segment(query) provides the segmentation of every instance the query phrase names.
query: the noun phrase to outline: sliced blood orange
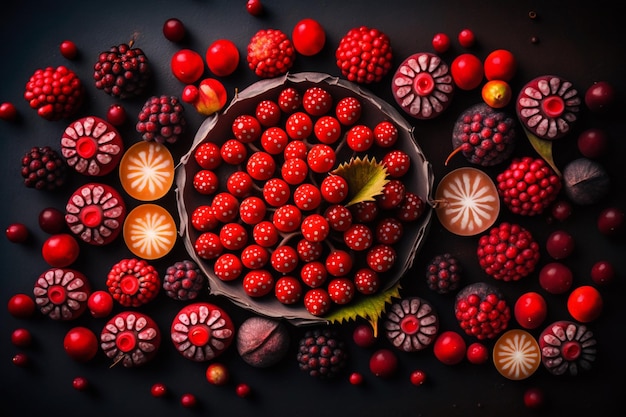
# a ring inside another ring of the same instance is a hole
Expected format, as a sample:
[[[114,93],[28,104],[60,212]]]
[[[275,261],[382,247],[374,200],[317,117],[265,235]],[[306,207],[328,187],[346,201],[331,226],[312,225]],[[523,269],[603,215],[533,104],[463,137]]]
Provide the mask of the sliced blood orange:
[[[123,232],[124,240],[128,248],[134,255],[147,260],[159,259],[169,253],[175,245],[177,236],[177,228],[173,218],[167,210],[155,204],[142,204],[133,209],[127,216],[124,223]]]
[[[125,191],[132,197],[141,201],[154,201],[164,196],[169,190],[173,184],[175,167],[173,158],[170,152],[164,145],[154,142],[150,142],[142,141],[137,143],[129,148],[124,154],[120,162],[119,172],[121,183]]]
[[[493,360],[496,368],[500,374],[509,379],[514,380],[521,380],[530,377],[537,369],[541,361],[541,351],[538,343],[530,333],[524,330],[518,329],[513,329],[504,333],[498,340],[494,346],[493,353]]]
[[[455,234],[463,236],[470,236],[478,234],[486,230],[494,224],[498,216],[500,208],[500,202],[496,186],[491,178],[481,170],[469,167],[464,167],[455,170],[447,174],[438,185],[435,196],[436,212],[440,222],[446,229]]]

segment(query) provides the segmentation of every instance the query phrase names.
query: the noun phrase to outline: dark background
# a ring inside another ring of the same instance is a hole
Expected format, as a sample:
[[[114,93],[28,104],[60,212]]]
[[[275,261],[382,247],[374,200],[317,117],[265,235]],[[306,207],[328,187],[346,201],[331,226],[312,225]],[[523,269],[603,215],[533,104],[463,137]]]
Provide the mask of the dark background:
[[[156,360],[139,369],[111,368],[101,351],[89,364],[76,363],[63,352],[62,341],[67,330],[76,325],[88,326],[98,334],[106,320],[84,316],[73,322],[54,322],[41,316],[23,321],[10,316],[4,307],[0,315],[0,414],[6,417],[44,415],[89,416],[126,415],[261,415],[463,416],[474,415],[614,415],[622,401],[623,387],[611,381],[622,378],[626,369],[624,362],[624,239],[603,236],[596,230],[596,218],[602,209],[611,205],[626,208],[623,160],[626,150],[623,93],[626,89],[623,72],[624,46],[623,24],[618,12],[601,0],[587,3],[531,1],[342,1],[265,1],[266,15],[254,18],[245,11],[245,0],[229,1],[188,0],[168,1],[47,2],[30,0],[4,5],[0,18],[0,102],[14,102],[22,118],[16,123],[0,122],[1,191],[0,211],[3,227],[13,222],[24,222],[33,233],[30,243],[18,246],[0,238],[0,299],[3,304],[16,292],[32,293],[33,281],[47,268],[39,249],[46,236],[37,226],[37,214],[48,205],[62,209],[71,191],[90,179],[73,175],[66,191],[55,193],[39,192],[22,186],[19,170],[21,156],[33,146],[51,145],[58,150],[61,133],[71,120],[48,122],[38,117],[22,98],[25,82],[37,68],[63,64],[76,71],[87,88],[87,102],[76,117],[87,115],[105,116],[107,107],[116,100],[93,87],[91,70],[99,52],[134,37],[151,61],[157,80],[152,93],[180,95],[182,86],[169,71],[170,56],[181,47],[190,47],[203,55],[211,41],[225,37],[236,42],[242,57],[238,71],[223,80],[231,98],[235,88],[242,89],[258,80],[245,64],[245,50],[250,37],[261,28],[279,28],[289,34],[300,18],[313,17],[326,28],[327,44],[317,57],[298,56],[291,72],[318,71],[340,76],[333,55],[341,37],[352,27],[363,25],[379,28],[390,37],[394,53],[394,69],[408,54],[432,50],[431,39],[439,31],[452,37],[452,48],[442,57],[450,64],[457,54],[469,51],[483,58],[493,49],[509,48],[520,64],[512,85],[515,95],[529,79],[549,73],[569,79],[582,94],[594,81],[609,80],[616,88],[620,97],[612,114],[600,116],[584,111],[575,131],[554,145],[555,159],[560,167],[578,156],[575,142],[578,131],[597,126],[609,132],[611,152],[601,160],[612,179],[612,193],[596,205],[575,208],[573,215],[563,224],[551,223],[547,214],[531,218],[515,217],[503,208],[499,220],[516,221],[531,231],[543,249],[539,267],[550,261],[543,244],[549,233],[562,227],[573,235],[577,243],[575,254],[563,261],[574,271],[574,286],[591,283],[589,272],[594,262],[603,258],[613,262],[618,274],[614,283],[600,289],[606,306],[601,317],[589,325],[598,340],[599,355],[593,369],[576,377],[553,377],[542,367],[529,379],[516,382],[502,378],[491,364],[446,366],[435,359],[430,349],[416,354],[398,353],[400,368],[390,380],[378,379],[368,371],[368,359],[375,348],[392,347],[383,337],[370,349],[358,348],[350,339],[355,322],[339,326],[351,356],[344,376],[325,383],[298,371],[294,347],[305,329],[291,326],[292,350],[282,363],[270,369],[255,369],[245,363],[232,348],[219,359],[230,368],[232,383],[224,388],[210,385],[203,376],[207,365],[188,361],[175,352],[167,334],[172,318],[182,305],[163,294],[140,310],[156,319],[165,336]],[[459,330],[453,315],[453,297],[437,295],[426,288],[424,272],[427,263],[434,255],[449,251],[463,263],[465,283],[490,280],[479,268],[475,254],[477,237],[457,237],[443,229],[434,216],[428,238],[412,269],[404,276],[402,296],[419,295],[434,303],[439,313],[442,330]],[[432,121],[410,121],[415,127],[415,137],[434,168],[435,184],[448,172],[467,163],[459,156],[446,167],[444,161],[451,149],[451,130],[458,113],[480,100],[480,91],[458,91],[452,105],[443,115]],[[113,264],[130,255],[121,239],[104,248],[81,247],[81,255],[74,267],[85,273],[95,289],[104,289],[106,274]],[[502,290],[512,306],[519,295],[527,291],[541,291],[548,302],[548,322],[570,318],[565,307],[567,295],[549,295],[539,288],[537,272],[516,283],[492,282]],[[12,365],[11,357],[20,350],[10,343],[10,333],[19,326],[31,330],[36,344],[27,350],[32,365],[25,369]],[[165,40],[160,29],[169,17],[179,17],[187,27],[189,39],[180,46]],[[184,153],[203,118],[188,106],[189,136],[170,148],[176,160]],[[545,408],[530,411],[523,406],[523,392],[530,387],[540,387],[546,394]],[[224,307],[238,325],[251,314],[222,299],[204,294],[201,298]],[[162,274],[169,265],[188,257],[181,240],[169,256],[152,263]],[[65,39],[74,40],[82,54],[71,62],[61,56],[57,47]],[[478,43],[469,50],[460,47],[455,37],[462,28],[473,29]],[[365,87],[392,104],[389,74],[382,82]],[[170,395],[162,400],[150,396],[150,386],[157,381],[169,386]],[[408,381],[414,369],[426,370],[429,382],[417,388]],[[72,389],[72,378],[85,375],[93,388],[86,393]],[[196,394],[200,406],[185,410],[178,401],[185,392]],[[127,145],[140,141],[131,122],[120,129]],[[247,382],[255,394],[244,400],[235,395],[234,384]],[[145,98],[123,102],[132,121]],[[347,378],[351,371],[360,371],[366,379],[362,386],[351,386]],[[525,139],[521,136],[515,155],[535,155]],[[175,213],[174,191],[158,202]],[[114,172],[103,179],[114,186],[120,185]],[[486,170],[494,175],[504,166]],[[129,209],[138,203],[127,197]],[[531,11],[537,12],[537,19],[528,18]]]

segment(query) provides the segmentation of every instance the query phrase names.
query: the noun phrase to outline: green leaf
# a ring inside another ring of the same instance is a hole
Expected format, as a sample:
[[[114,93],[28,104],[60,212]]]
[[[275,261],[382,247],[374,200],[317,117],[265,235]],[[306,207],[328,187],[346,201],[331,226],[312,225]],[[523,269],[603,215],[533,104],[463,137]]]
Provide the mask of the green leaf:
[[[394,298],[400,298],[400,284],[397,283],[385,291],[378,294],[367,296],[345,307],[340,309],[325,317],[331,322],[339,323],[340,324],[347,321],[355,320],[360,317],[367,320],[372,326],[375,335],[377,335],[377,326],[378,320],[384,312],[388,303],[391,303]]]
[[[539,138],[527,129],[525,127],[524,130],[528,138],[530,143],[538,154],[549,164],[558,176],[561,176],[561,173],[554,162],[552,148],[552,141]]]
[[[345,205],[347,206],[366,201],[374,201],[376,196],[382,194],[385,184],[389,181],[387,178],[387,170],[382,162],[377,162],[375,158],[370,159],[367,155],[362,160],[360,157],[352,158],[347,162],[342,164],[331,173],[341,176],[346,180],[348,184],[350,201]]]

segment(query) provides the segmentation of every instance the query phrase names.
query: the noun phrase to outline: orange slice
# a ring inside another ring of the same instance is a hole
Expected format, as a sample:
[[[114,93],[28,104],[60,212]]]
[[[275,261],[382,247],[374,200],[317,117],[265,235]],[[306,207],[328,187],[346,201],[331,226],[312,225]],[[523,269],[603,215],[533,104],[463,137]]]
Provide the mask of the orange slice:
[[[152,201],[163,197],[169,190],[173,184],[175,167],[173,158],[170,152],[165,146],[155,142],[149,142],[143,141],[137,143],[129,148],[124,154],[120,162],[119,173],[122,186],[127,193],[132,197],[141,201]]]
[[[175,245],[177,236],[177,230],[175,221],[168,211],[160,206],[153,204],[143,204],[133,209],[127,216],[124,223],[123,232],[124,240],[128,248],[134,255],[147,260],[159,259],[169,253]]]
[[[500,208],[500,201],[496,186],[487,174],[477,168],[463,167],[455,170],[447,174],[440,182],[435,194],[436,212],[440,222],[446,229],[455,234],[463,236],[470,236],[478,234],[486,230],[494,224],[498,216]]]
[[[518,329],[513,329],[504,333],[498,340],[494,346],[493,353],[493,360],[496,368],[500,374],[509,379],[514,380],[522,380],[531,376],[537,369],[541,361],[541,351],[538,343],[530,333],[524,330]]]

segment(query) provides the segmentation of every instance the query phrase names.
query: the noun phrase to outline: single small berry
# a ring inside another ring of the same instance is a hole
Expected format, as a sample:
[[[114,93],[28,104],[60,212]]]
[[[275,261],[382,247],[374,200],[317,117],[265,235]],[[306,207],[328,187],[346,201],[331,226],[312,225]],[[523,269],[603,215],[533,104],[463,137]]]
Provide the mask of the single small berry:
[[[250,396],[251,394],[251,389],[249,385],[245,383],[240,383],[236,385],[235,391],[237,396],[241,398],[246,398]]]
[[[76,45],[73,41],[67,40],[65,40],[60,44],[59,49],[61,54],[66,58],[71,60],[75,59],[78,55],[78,49]]]
[[[197,399],[195,395],[190,393],[186,393],[181,396],[181,397],[180,401],[182,406],[186,408],[195,408],[197,405]]]
[[[489,352],[486,346],[482,343],[478,342],[474,342],[469,345],[467,349],[467,353],[466,355],[469,362],[473,364],[482,364],[486,363],[489,357]]]
[[[14,121],[17,119],[18,113],[16,108],[14,104],[9,102],[5,102],[1,104],[0,105],[0,119],[3,120],[10,121]]]
[[[79,391],[86,391],[89,387],[89,381],[84,377],[78,376],[73,379],[72,384],[73,388]]]
[[[253,16],[259,16],[263,14],[264,8],[262,3],[261,0],[248,0],[246,4],[246,11]]]
[[[24,353],[20,352],[20,353],[15,354],[12,359],[13,364],[19,367],[25,367],[29,365],[30,361],[28,355]]]
[[[15,243],[23,243],[27,241],[30,235],[28,228],[22,223],[11,223],[7,228],[5,232],[7,238],[10,242]]]
[[[14,345],[18,347],[25,348],[31,346],[33,340],[32,335],[30,331],[24,328],[19,328],[14,330],[11,334],[11,341]]]
[[[426,373],[422,370],[416,370],[410,373],[410,380],[413,385],[418,386],[423,385],[426,381],[427,377]]]
[[[109,109],[108,109],[106,117],[108,122],[115,126],[121,126],[127,119],[127,114],[125,108],[120,104],[115,103],[110,105]]]
[[[361,385],[363,382],[363,376],[361,373],[357,372],[354,372],[350,374],[349,379],[350,384],[355,385]]]
[[[186,29],[183,23],[180,19],[174,18],[169,18],[164,22],[162,30],[165,38],[172,42],[181,42],[185,38],[186,34]]]
[[[162,397],[166,395],[168,391],[166,385],[162,383],[154,383],[151,387],[150,392],[153,397],[157,398]]]

